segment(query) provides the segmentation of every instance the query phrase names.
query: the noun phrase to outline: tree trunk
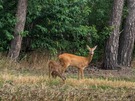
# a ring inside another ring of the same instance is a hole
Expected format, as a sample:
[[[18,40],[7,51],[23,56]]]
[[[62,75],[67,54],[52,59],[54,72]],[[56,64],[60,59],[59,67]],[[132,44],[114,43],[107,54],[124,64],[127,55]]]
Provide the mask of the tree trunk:
[[[26,19],[27,5],[27,0],[19,0],[18,3],[17,8],[16,19],[17,17],[17,22],[15,26],[14,32],[13,36],[14,34],[14,38],[11,42],[11,47],[9,51],[8,56],[9,57],[13,60],[17,60],[18,57],[20,53],[21,46],[22,40],[22,36],[19,34],[21,33],[25,30],[24,29]]]
[[[117,61],[118,49],[119,37],[120,33],[120,29],[121,21],[122,13],[124,2],[124,0],[114,0],[112,12],[111,18],[109,23],[110,24],[108,25],[113,27],[113,29],[108,39],[107,40],[105,50],[105,54],[103,63],[103,67],[101,68],[106,69],[116,69],[117,65]]]
[[[124,26],[124,31],[121,36],[120,41],[119,53],[118,60],[119,65],[121,65],[125,67],[125,66],[129,66],[129,67],[131,66],[131,62],[134,45],[135,35],[135,0],[127,0],[128,6],[128,12],[129,12],[127,17],[126,22]]]

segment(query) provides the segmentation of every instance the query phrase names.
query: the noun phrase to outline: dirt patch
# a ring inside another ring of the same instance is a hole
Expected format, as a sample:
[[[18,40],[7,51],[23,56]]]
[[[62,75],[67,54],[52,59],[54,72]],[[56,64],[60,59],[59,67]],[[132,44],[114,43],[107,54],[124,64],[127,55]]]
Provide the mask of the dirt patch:
[[[97,67],[93,65],[90,66],[86,68],[85,69],[84,71],[85,77],[91,78],[95,78],[93,77],[98,78],[102,78],[100,77],[105,78],[114,78],[127,80],[131,81],[135,81],[135,69],[134,68],[124,67],[118,70],[106,70],[100,69]],[[77,75],[78,71],[76,68],[72,67],[68,68],[66,71],[66,75],[68,76],[73,74]]]

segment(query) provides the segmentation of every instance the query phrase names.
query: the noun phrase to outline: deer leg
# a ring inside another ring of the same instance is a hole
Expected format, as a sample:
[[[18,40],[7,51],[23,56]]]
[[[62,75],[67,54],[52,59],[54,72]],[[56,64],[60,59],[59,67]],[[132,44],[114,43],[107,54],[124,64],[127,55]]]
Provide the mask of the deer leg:
[[[62,68],[62,74],[65,73],[66,68],[64,68],[66,67]]]
[[[66,78],[67,77],[63,76],[63,79],[66,80]]]
[[[81,73],[79,68],[78,71],[78,81],[80,78],[80,73]]]
[[[83,69],[80,69],[81,75],[81,79],[85,78],[84,77],[84,74]]]
[[[51,75],[52,75],[53,78],[56,78],[57,76],[57,72],[56,71],[52,71]]]
[[[64,64],[62,67],[62,74],[66,72],[65,71],[69,65],[70,64]]]
[[[63,73],[64,73],[66,69],[70,64],[67,62],[65,62],[69,60],[65,59],[67,60],[63,59],[65,60],[61,59],[63,60],[60,59],[60,63],[62,67],[62,71],[61,69],[63,75]]]
[[[51,75],[51,71],[49,66],[49,79]]]

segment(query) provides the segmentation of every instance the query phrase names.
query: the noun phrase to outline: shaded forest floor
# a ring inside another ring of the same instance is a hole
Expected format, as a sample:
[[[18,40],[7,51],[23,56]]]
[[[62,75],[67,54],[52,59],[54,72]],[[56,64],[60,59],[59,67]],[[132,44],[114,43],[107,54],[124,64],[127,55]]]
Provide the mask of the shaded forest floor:
[[[122,80],[133,81],[135,82],[135,68],[124,67],[119,70],[107,70],[99,69],[99,68],[92,65],[90,66],[86,68],[85,67],[84,73],[86,78],[96,78],[109,79],[113,79],[113,78],[118,80]],[[76,77],[78,72],[79,71],[75,68],[70,67],[66,72],[66,75],[69,77],[73,75],[74,74],[73,78],[74,76]]]

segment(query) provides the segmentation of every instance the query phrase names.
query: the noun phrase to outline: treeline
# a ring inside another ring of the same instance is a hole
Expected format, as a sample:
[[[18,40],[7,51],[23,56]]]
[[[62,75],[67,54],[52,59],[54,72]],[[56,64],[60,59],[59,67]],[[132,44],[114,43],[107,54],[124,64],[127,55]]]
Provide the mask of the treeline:
[[[118,67],[118,65],[127,66],[131,67],[131,62],[134,44],[134,30],[132,30],[134,26],[134,15],[135,9],[133,5],[135,1],[131,0],[13,0],[15,1],[9,0],[0,0],[0,51],[7,51],[10,58],[14,60],[17,60],[21,52],[25,52],[38,49],[46,50],[51,51],[52,54],[57,54],[58,51],[62,51],[71,52],[75,54],[82,55],[87,55],[86,47],[87,43],[90,46],[98,45],[98,50],[95,55],[96,60],[103,57],[103,69],[114,69]]]

